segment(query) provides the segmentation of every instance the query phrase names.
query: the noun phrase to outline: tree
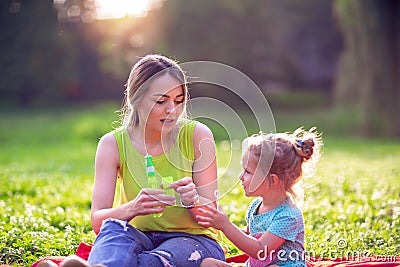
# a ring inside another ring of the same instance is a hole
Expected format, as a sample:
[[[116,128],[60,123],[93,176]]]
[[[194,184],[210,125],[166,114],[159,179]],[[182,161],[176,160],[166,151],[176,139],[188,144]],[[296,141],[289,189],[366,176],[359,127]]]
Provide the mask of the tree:
[[[75,73],[74,68],[75,51],[73,39],[66,28],[60,27],[57,20],[57,14],[53,7],[53,1],[31,0],[3,0],[0,6],[0,97],[3,101],[16,102],[24,106],[28,106],[36,102],[47,102],[56,101],[64,96],[65,85],[74,80]]]
[[[338,21],[344,34],[345,42],[345,49],[340,61],[336,89],[336,103],[339,108],[348,105],[353,105],[361,115],[361,134],[365,136],[373,136],[380,135],[396,137],[400,137],[400,123],[398,119],[400,112],[400,2],[396,0],[336,0],[335,5]]]
[[[164,18],[164,28],[162,32],[166,41],[167,53],[175,55],[182,61],[203,60],[217,61],[236,67],[248,75],[264,89],[320,89],[330,90],[336,68],[338,54],[341,47],[341,37],[332,16],[332,5],[330,0],[315,0],[301,1],[279,0],[222,0],[218,1],[210,0],[197,1],[193,0],[172,0],[165,3],[163,9],[169,15]]]

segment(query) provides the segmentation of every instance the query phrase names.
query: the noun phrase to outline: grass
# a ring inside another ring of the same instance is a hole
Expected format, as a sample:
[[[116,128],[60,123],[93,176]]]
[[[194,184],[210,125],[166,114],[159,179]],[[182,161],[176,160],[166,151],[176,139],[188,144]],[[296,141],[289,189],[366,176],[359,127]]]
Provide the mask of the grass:
[[[53,110],[17,111],[0,113],[0,264],[9,264],[15,266],[29,266],[40,257],[73,254],[81,241],[93,242],[95,237],[90,225],[90,205],[93,180],[95,151],[99,137],[111,129],[111,124],[118,118],[114,112],[118,105],[104,104],[85,108],[79,107]],[[344,253],[362,253],[366,255],[398,255],[400,250],[400,142],[396,140],[366,140],[353,137],[345,137],[355,119],[343,113],[335,113],[325,110],[318,112],[273,110],[278,131],[288,131],[302,125],[309,127],[316,124],[324,133],[324,153],[316,174],[305,181],[305,203],[303,209],[306,227],[306,248],[309,254],[324,257],[336,257]],[[232,221],[241,226],[245,225],[244,217],[247,206],[251,199],[245,198],[236,178],[240,170],[240,141],[235,141],[231,150],[229,143],[222,141],[216,132],[220,178],[220,189],[224,196],[220,202]],[[229,241],[225,240],[229,248],[228,256],[240,253]]]

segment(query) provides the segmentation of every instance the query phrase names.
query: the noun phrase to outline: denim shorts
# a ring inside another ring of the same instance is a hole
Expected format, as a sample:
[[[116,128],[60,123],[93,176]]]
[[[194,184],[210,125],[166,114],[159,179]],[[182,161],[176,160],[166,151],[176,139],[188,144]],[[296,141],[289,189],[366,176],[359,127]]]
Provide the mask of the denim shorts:
[[[200,266],[201,262],[206,258],[214,258],[225,261],[224,252],[217,242],[210,238],[202,235],[197,235],[180,232],[143,232],[131,226],[128,222],[114,219],[107,219],[103,223],[99,233],[93,245],[88,261],[90,265],[97,264],[103,264],[110,267],[159,266],[185,267],[194,266]]]

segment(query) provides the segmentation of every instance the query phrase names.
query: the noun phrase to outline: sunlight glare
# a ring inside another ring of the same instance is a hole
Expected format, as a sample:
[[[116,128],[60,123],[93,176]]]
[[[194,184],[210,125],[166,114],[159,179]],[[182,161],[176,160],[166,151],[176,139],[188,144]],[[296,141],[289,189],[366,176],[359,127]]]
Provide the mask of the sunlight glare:
[[[117,19],[122,18],[126,16],[137,17],[142,17],[147,15],[147,13],[151,7],[151,0],[96,0],[96,10],[97,14],[96,19]]]

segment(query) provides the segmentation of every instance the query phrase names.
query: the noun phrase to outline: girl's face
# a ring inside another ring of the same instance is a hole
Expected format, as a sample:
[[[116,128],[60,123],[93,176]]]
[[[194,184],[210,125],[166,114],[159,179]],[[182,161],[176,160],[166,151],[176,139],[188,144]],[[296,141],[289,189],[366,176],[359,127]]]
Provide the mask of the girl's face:
[[[185,96],[183,87],[177,79],[168,74],[165,74],[156,78],[151,82],[149,87],[142,99],[139,109],[140,122],[144,122],[146,130],[155,131],[165,133],[170,132],[177,123],[178,118],[183,112],[185,101]]]
[[[264,176],[260,170],[257,171],[257,165],[258,161],[254,158],[250,156],[248,151],[243,154],[241,164],[243,169],[239,176],[244,190],[244,192],[247,197],[254,196],[263,196],[263,188],[264,188],[263,184],[267,182]]]

